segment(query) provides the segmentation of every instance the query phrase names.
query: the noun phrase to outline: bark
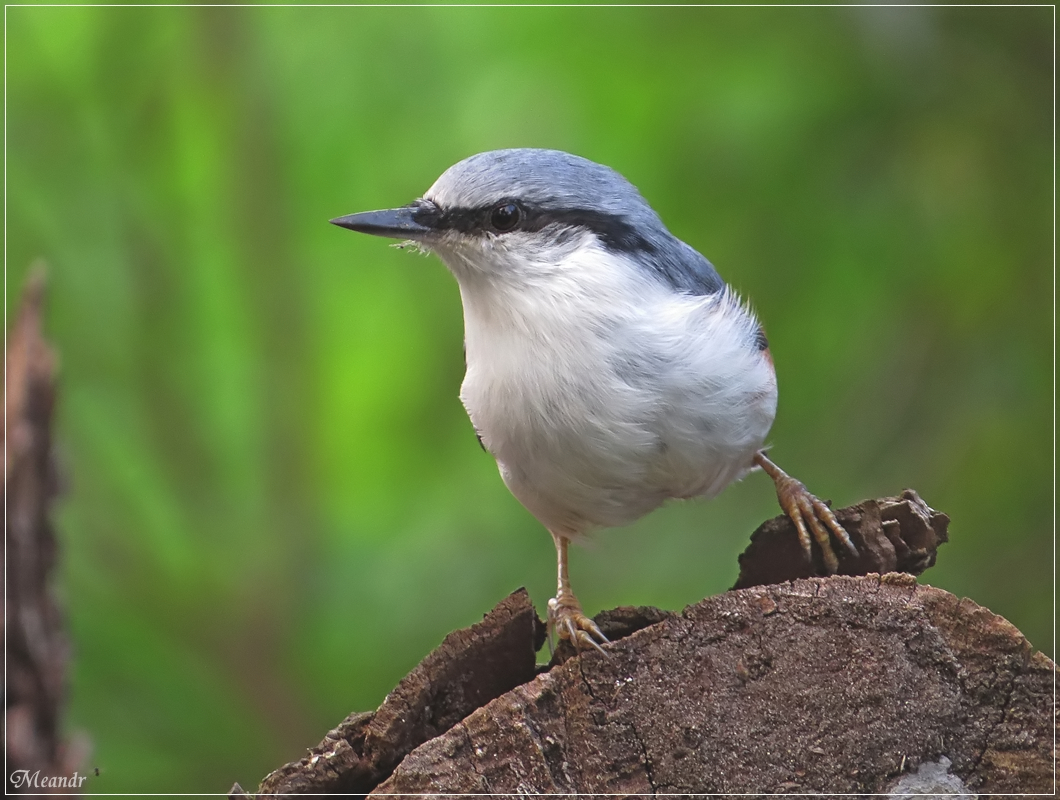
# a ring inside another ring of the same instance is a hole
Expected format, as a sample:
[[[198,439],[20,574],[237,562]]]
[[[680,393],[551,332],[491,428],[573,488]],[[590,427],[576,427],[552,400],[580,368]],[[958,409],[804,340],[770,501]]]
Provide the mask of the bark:
[[[70,787],[48,787],[39,780],[72,775],[85,753],[84,741],[65,742],[60,733],[60,720],[65,698],[69,644],[64,628],[64,618],[51,583],[57,560],[56,537],[49,515],[58,487],[50,434],[55,395],[56,358],[42,335],[44,281],[42,268],[36,268],[26,286],[8,342],[6,373],[6,425],[3,432],[6,449],[6,537],[5,560],[6,601],[4,620],[7,649],[6,739],[7,787],[17,791],[70,791]],[[41,776],[34,787],[33,774]]]
[[[840,545],[834,548],[839,561],[838,575],[882,574],[899,571],[917,576],[936,563],[938,545],[948,541],[949,517],[929,507],[913,489],[906,489],[900,496],[867,500],[835,512],[839,522],[849,534],[858,551],[855,557]],[[734,588],[738,589],[827,574],[816,546],[810,559],[806,559],[799,543],[794,525],[787,516],[782,515],[765,522],[752,534],[749,546],[739,558],[740,574]]]
[[[806,578],[733,590],[675,613],[651,609],[616,609],[596,619],[613,642],[606,653],[560,651],[535,677],[524,680],[542,631],[524,591],[511,595],[476,627],[450,635],[373,714],[352,715],[303,759],[267,776],[261,794],[349,791],[387,793],[855,793],[940,793],[1053,792],[1055,782],[1052,749],[1056,727],[1051,699],[1056,667],[1005,620],[969,601],[918,583],[907,573]],[[946,540],[946,521],[909,490],[900,497],[870,501],[836,512],[860,550],[841,564],[841,571],[889,564],[919,571],[934,562],[936,544]],[[770,520],[759,529],[742,561],[741,583],[753,583],[759,566],[771,577],[807,568],[796,543],[789,559],[769,552],[795,539],[782,520]],[[478,656],[495,636],[518,653],[510,658]],[[437,698],[460,697],[436,715]],[[490,687],[473,698],[468,681]],[[499,680],[490,664],[510,665]],[[376,726],[399,735],[373,734]],[[247,797],[237,784],[230,796]]]
[[[303,759],[274,771],[262,781],[260,792],[267,794],[322,792],[368,792],[389,775],[400,760],[417,746],[445,732],[477,708],[535,677],[535,654],[544,641],[544,627],[534,611],[525,589],[508,596],[478,624],[452,633],[391,692],[376,712],[351,714]]]

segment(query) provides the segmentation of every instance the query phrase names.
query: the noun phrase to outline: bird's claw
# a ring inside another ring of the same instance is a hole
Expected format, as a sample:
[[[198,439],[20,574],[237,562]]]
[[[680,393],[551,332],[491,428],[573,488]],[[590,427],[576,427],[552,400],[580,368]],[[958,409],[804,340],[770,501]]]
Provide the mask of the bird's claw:
[[[561,640],[566,639],[580,652],[589,646],[607,656],[601,645],[610,642],[593,620],[584,614],[576,597],[572,594],[561,594],[548,602],[548,631],[550,643],[552,639],[552,632],[555,630]]]
[[[831,535],[842,542],[851,554],[857,558],[858,552],[849,535],[836,518],[833,512],[825,503],[809,492],[801,482],[785,474],[775,479],[778,500],[783,510],[795,525],[800,542],[808,560],[812,558],[811,531],[813,540],[817,542],[821,549],[826,570],[830,575],[838,571],[838,560],[831,543]]]

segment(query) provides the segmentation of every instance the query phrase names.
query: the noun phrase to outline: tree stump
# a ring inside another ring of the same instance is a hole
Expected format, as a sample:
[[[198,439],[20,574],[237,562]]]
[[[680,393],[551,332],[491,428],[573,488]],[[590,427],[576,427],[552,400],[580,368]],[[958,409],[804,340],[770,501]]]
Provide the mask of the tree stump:
[[[533,652],[540,646],[541,625],[523,590],[508,597],[478,625],[449,636],[373,714],[352,715],[304,758],[267,776],[260,794],[354,791],[376,794],[425,793],[946,793],[1052,792],[1054,787],[1052,692],[1056,668],[1008,622],[970,601],[919,583],[909,573],[804,578],[734,590],[673,613],[652,609],[618,609],[598,615],[596,620],[613,641],[606,654],[558,650],[552,662],[533,677]],[[916,572],[934,563],[936,545],[946,539],[946,521],[909,490],[900,497],[869,501],[836,513],[857,543],[862,566],[902,564]],[[789,568],[805,571],[805,559],[775,559],[764,542],[784,531],[780,518],[762,525],[742,561],[741,583],[754,584],[749,567],[766,564],[772,578]],[[247,797],[237,784],[230,797]]]

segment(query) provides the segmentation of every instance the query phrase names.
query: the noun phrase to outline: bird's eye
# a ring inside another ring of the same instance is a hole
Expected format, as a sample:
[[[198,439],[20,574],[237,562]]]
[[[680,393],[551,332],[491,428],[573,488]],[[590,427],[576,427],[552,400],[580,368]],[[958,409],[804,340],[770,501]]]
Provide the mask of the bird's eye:
[[[512,202],[504,202],[495,207],[491,212],[490,221],[491,226],[498,232],[508,232],[515,228],[521,220],[522,212],[519,206]]]

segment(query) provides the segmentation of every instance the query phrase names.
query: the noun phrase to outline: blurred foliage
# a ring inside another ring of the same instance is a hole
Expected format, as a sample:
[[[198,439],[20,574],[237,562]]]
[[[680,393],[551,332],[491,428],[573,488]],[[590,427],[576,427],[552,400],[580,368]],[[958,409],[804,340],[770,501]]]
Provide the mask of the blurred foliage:
[[[222,791],[298,756],[350,710],[371,708],[449,630],[472,623],[508,592],[525,583],[541,609],[554,588],[552,541],[507,492],[476,440],[456,396],[463,371],[459,294],[442,264],[327,225],[329,217],[411,201],[454,161],[487,148],[546,145],[612,165],[636,184],[676,234],[703,251],[760,312],[769,333],[782,387],[773,456],[817,492],[842,504],[911,487],[952,517],[951,540],[926,580],[1005,614],[1046,651],[1052,650],[1052,12],[1050,8],[392,8],[12,7],[7,10],[7,311],[10,316],[26,269],[38,257],[50,265],[50,334],[62,356],[60,433],[69,489],[60,509],[65,594],[75,641],[70,725],[94,739],[92,791]],[[756,474],[710,503],[676,504],[573,553],[573,581],[589,613],[623,603],[679,607],[730,586],[750,530],[778,511],[770,482]]]

